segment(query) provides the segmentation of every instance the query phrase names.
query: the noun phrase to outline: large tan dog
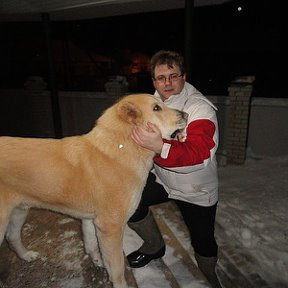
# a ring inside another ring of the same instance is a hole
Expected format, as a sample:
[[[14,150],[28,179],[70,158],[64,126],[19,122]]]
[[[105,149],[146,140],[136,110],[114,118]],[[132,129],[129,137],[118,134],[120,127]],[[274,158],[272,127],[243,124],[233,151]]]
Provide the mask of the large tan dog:
[[[134,125],[144,125],[149,121],[157,125],[161,131],[163,138],[169,138],[176,130],[185,128],[187,120],[187,114],[173,109],[169,109],[151,95],[145,94],[125,96],[105,111],[98,120],[95,127],[87,134],[80,136],[67,137],[60,140],[54,139],[39,139],[11,137],[0,137],[0,246],[5,235],[11,247],[22,260],[31,261],[38,257],[38,252],[26,250],[21,241],[21,228],[25,221],[29,207],[39,207],[67,214],[82,220],[83,237],[86,251],[96,264],[102,255],[103,261],[115,288],[128,287],[124,277],[123,232],[126,223],[137,207],[141,197],[141,193],[147,179],[148,173],[152,166],[154,153],[135,144],[131,138],[131,131]],[[99,254],[97,238],[98,238],[101,254]]]

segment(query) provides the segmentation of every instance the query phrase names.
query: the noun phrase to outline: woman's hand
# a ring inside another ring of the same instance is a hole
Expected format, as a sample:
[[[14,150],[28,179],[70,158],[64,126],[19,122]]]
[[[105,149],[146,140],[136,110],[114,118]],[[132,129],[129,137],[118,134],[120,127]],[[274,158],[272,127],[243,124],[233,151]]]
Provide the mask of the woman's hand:
[[[136,126],[133,128],[131,136],[135,143],[158,154],[160,154],[162,150],[163,144],[162,136],[161,132],[157,126],[152,123],[148,122],[147,121],[147,126],[145,127]]]

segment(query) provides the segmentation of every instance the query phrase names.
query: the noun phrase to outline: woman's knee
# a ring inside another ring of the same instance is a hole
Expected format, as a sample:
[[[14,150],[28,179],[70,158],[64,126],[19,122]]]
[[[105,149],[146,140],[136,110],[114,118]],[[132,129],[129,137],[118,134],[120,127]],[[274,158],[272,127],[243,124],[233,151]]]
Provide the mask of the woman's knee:
[[[138,222],[145,218],[148,214],[149,210],[149,207],[147,206],[142,206],[140,205],[136,210],[134,213],[130,218],[128,222],[131,223],[131,222],[133,223]]]

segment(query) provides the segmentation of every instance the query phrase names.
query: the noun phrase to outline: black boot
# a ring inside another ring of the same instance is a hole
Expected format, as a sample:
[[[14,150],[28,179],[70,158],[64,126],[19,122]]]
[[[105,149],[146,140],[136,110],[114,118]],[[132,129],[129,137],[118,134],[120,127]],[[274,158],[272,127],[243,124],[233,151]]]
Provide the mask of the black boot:
[[[217,257],[208,257],[200,256],[199,254],[195,253],[195,258],[197,262],[198,266],[200,270],[205,276],[211,285],[212,288],[222,288],[222,287],[218,279],[215,269],[217,261]]]
[[[132,223],[128,223],[128,226],[138,234],[144,241],[143,245],[136,251],[133,252],[127,256],[128,264],[129,262],[130,267],[135,268],[139,268],[144,266],[148,264],[151,260],[160,258],[164,256],[166,250],[165,243],[163,239],[160,231],[155,221],[151,212],[149,211],[148,215],[143,219],[141,221]]]

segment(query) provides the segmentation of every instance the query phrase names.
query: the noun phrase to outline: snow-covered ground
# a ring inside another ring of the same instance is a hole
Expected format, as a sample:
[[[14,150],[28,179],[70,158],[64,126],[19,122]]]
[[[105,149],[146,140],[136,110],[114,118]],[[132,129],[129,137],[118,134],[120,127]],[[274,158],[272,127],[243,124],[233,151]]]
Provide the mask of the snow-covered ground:
[[[236,267],[244,276],[252,272],[265,280],[268,285],[249,285],[255,287],[288,288],[288,156],[282,158],[249,158],[244,165],[219,167],[220,192],[217,214],[216,236],[219,246],[220,254],[219,268],[227,274],[231,273],[227,264],[234,262],[234,256],[241,255],[240,260],[246,260]],[[80,237],[78,222],[65,215],[55,215],[51,212],[40,212],[36,211],[32,212],[23,229],[23,234],[30,247],[41,253],[42,257],[37,261],[29,263],[23,263],[12,253],[8,254],[8,248],[3,245],[0,255],[0,272],[4,273],[7,265],[9,266],[8,279],[2,278],[7,288],[22,288],[22,284],[36,279],[38,274],[37,285],[28,287],[72,288],[111,287],[105,275],[98,269],[90,266],[88,257],[84,255],[83,243]],[[158,216],[172,232],[162,234],[167,243],[167,250],[162,262],[154,261],[145,267],[132,270],[139,288],[172,288],[171,284],[163,272],[163,261],[174,276],[180,288],[203,288],[208,286],[191,272],[190,266],[182,259],[184,254],[175,245],[175,241],[170,241],[171,237],[175,237],[189,254],[190,264],[194,261],[193,254],[188,235],[180,224],[179,217],[169,217],[180,211],[168,210],[160,206],[155,209]],[[124,238],[124,250],[127,254],[141,246],[141,240],[135,232],[126,227]],[[224,288],[247,287],[240,284],[234,285],[232,280],[232,285],[223,285]],[[93,281],[88,282],[91,276]],[[232,254],[226,253],[232,250]]]
[[[220,184],[220,197],[217,222],[223,227],[227,236],[227,241],[232,242],[234,246],[243,250],[245,254],[249,253],[255,261],[252,266],[271,286],[277,288],[284,287],[288,287],[288,188],[288,157],[282,158],[248,159],[244,166],[228,166],[219,168]]]
[[[217,215],[217,225],[222,226],[225,235],[221,235],[220,248],[221,250],[221,243],[228,244],[245,255],[249,255],[250,260],[249,265],[250,269],[257,273],[272,287],[278,288],[283,287],[288,287],[288,194],[288,157],[283,158],[247,159],[245,165],[236,166],[232,165],[219,167],[220,190],[219,203]],[[164,287],[168,287],[162,274],[157,272],[157,264],[152,264],[137,270],[135,274],[139,288]],[[141,242],[137,238],[131,231],[127,229],[125,235],[125,241],[126,245],[124,249],[127,253],[139,246]],[[183,268],[183,282],[182,288],[187,287],[205,287],[194,279],[187,279],[188,275]],[[183,246],[189,250],[189,238],[179,236]],[[176,260],[171,258],[167,252],[164,258],[166,263],[172,263]],[[179,235],[180,231],[170,223],[171,228],[174,232]]]

